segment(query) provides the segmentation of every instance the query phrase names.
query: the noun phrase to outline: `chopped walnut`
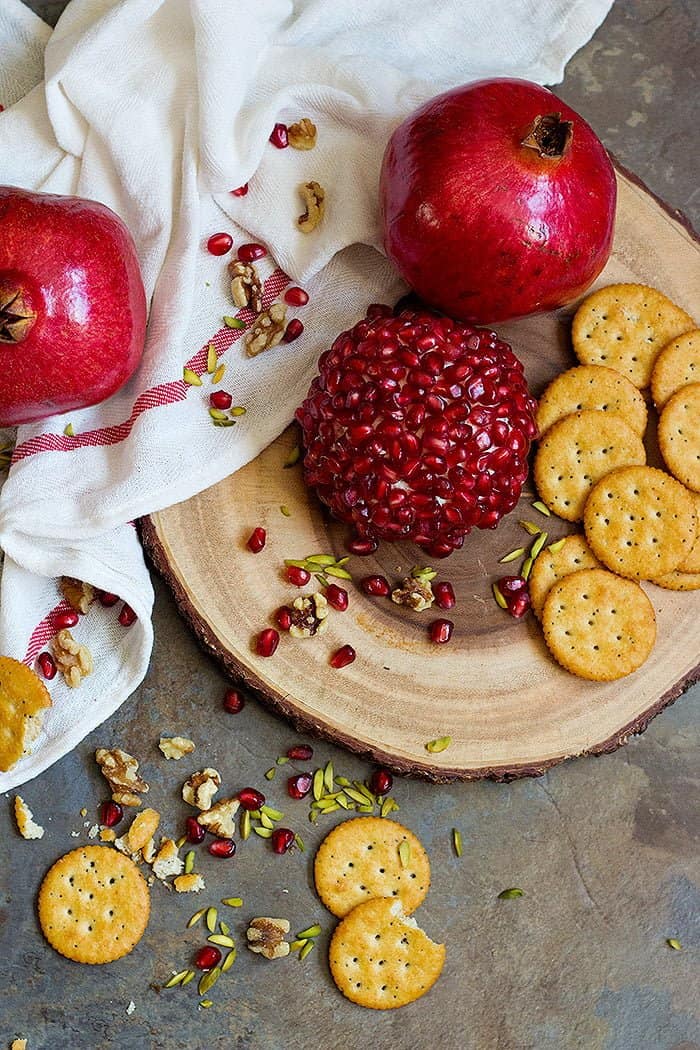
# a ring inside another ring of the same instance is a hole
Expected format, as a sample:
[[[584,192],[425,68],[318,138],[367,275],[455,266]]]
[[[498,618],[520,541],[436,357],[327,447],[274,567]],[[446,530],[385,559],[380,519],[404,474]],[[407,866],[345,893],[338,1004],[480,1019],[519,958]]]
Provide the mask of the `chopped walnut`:
[[[89,584],[70,577],[62,577],[60,584],[63,595],[74,611],[83,614],[87,613],[91,604],[95,598],[95,589]]]
[[[305,117],[299,121],[288,126],[288,142],[291,147],[298,150],[312,150],[316,144],[317,136],[317,128],[310,119]]]
[[[182,797],[185,802],[203,811],[207,810],[211,807],[213,798],[221,784],[220,774],[214,768],[205,768],[204,770],[194,773],[184,784],[182,790]]]
[[[205,812],[201,813],[197,819],[199,824],[215,835],[222,838],[232,838],[235,833],[235,816],[241,803],[235,798],[230,798],[219,801]]]
[[[92,673],[94,668],[91,654],[87,647],[77,642],[68,629],[62,629],[54,638],[52,644],[53,653],[57,667],[62,673],[67,684],[72,688],[78,687],[81,683],[83,678]]]
[[[290,922],[284,919],[265,917],[259,917],[252,919],[246,932],[249,947],[253,952],[261,954],[268,959],[276,959],[289,955],[290,945],[284,938],[290,929]]]
[[[204,880],[200,874],[194,873],[178,875],[174,880],[173,885],[177,893],[190,892],[199,892],[205,888]]]
[[[323,594],[317,592],[308,596],[300,596],[295,599],[291,608],[291,625],[288,632],[294,637],[301,638],[308,638],[324,632],[327,626],[328,608],[328,602]]]
[[[285,330],[286,306],[282,303],[274,303],[268,310],[260,314],[247,336],[246,347],[248,356],[253,357],[277,345],[282,340]]]
[[[138,774],[139,762],[133,757],[119,748],[110,750],[99,748],[95,753],[95,758],[110,786],[112,793],[112,799],[120,804],[137,807],[141,805],[141,800],[137,795],[147,793],[150,787]]]
[[[312,181],[302,185],[299,190],[305,205],[305,212],[298,218],[297,223],[300,230],[305,233],[312,232],[319,224],[323,218],[325,209],[325,192],[318,182]]]
[[[228,271],[231,278],[231,293],[234,304],[239,308],[249,307],[258,315],[262,310],[262,285],[254,264],[238,261],[234,261],[228,264]]]
[[[394,603],[408,606],[414,610],[419,612],[429,608],[433,605],[434,597],[430,581],[423,580],[412,576],[404,579],[401,586],[392,591],[391,598]]]
[[[179,760],[183,757],[193,752],[195,748],[195,744],[187,738],[177,736],[171,738],[161,737],[159,741],[159,748],[166,759]]]

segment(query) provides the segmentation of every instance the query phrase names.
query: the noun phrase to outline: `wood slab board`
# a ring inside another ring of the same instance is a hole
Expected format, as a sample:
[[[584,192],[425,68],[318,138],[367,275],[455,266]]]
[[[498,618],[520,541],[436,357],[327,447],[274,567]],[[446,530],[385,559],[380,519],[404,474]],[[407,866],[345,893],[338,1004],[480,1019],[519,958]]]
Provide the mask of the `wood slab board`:
[[[332,612],[325,636],[301,641],[284,635],[273,659],[257,657],[251,643],[260,629],[271,624],[274,611],[300,592],[284,581],[283,560],[321,552],[343,556],[346,527],[333,522],[303,485],[300,468],[282,469],[300,434],[293,425],[251,464],[199,495],[141,521],[145,549],[172,589],[180,610],[202,644],[220,661],[227,673],[304,731],[325,737],[398,771],[438,781],[537,775],[567,757],[610,752],[647,726],[653,717],[700,677],[700,592],[677,593],[644,584],[657,613],[658,637],[652,656],[637,673],[613,683],[590,683],[566,673],[549,655],[534,617],[516,622],[495,605],[490,583],[509,571],[497,559],[528,540],[517,519],[536,519],[553,539],[575,530],[565,522],[540,516],[530,505],[535,496],[530,482],[517,509],[494,531],[471,533],[462,551],[434,564],[439,576],[452,581],[459,601],[449,615],[457,625],[450,645],[438,647],[427,641],[427,625],[440,611],[412,612],[385,599],[370,599],[350,584],[350,607],[346,613]],[[631,175],[619,167],[616,235],[612,257],[595,286],[627,280],[656,286],[697,318],[700,305],[700,254],[694,233]],[[555,374],[576,364],[569,339],[572,308],[498,326],[524,363],[531,388],[536,397]],[[392,582],[430,559],[413,544],[383,544],[371,558],[352,557],[348,567],[355,578],[379,571]],[[357,650],[357,661],[341,671],[329,667],[329,654],[348,642]],[[246,551],[245,540],[257,524],[268,529],[266,550],[255,556]],[[429,755],[425,743],[448,734],[453,740],[447,751]],[[290,507],[290,517],[281,515],[280,504]]]

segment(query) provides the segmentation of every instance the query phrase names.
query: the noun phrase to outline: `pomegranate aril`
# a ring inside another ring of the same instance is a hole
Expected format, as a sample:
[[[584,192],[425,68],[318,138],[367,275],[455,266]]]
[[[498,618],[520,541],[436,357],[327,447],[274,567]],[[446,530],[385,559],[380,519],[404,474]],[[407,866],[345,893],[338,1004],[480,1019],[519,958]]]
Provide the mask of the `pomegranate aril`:
[[[282,340],[286,343],[290,343],[298,338],[303,333],[304,329],[303,323],[298,319],[294,318],[288,323]]]
[[[221,389],[210,394],[210,405],[215,408],[222,410],[226,410],[231,407],[233,398],[231,394]]]
[[[336,669],[341,669],[352,663],[356,658],[356,652],[352,646],[346,644],[334,652],[331,656],[329,662],[332,667]]]
[[[207,851],[213,856],[221,858],[228,858],[233,856],[236,851],[236,843],[233,839],[218,838],[208,844]]]
[[[367,595],[383,597],[389,595],[391,588],[389,583],[386,578],[380,575],[371,575],[363,578],[360,582],[361,588]]]
[[[236,714],[240,712],[245,705],[245,698],[237,689],[229,688],[224,693],[222,704],[225,710],[232,714]]]
[[[100,821],[102,825],[111,828],[120,823],[124,815],[122,805],[112,800],[104,802],[101,807],[100,816]]]
[[[247,542],[247,546],[250,551],[254,553],[259,553],[265,547],[266,541],[266,530],[261,527],[256,527],[251,534]]]
[[[302,799],[310,792],[313,781],[312,775],[308,773],[301,773],[288,778],[287,787],[289,796],[294,799]]]
[[[299,307],[306,305],[309,300],[309,296],[307,292],[301,288],[296,286],[292,286],[285,291],[284,295],[284,299],[287,304],[292,306]]]
[[[280,630],[289,631],[292,624],[292,609],[286,606],[282,606],[277,611],[275,615],[275,620]]]
[[[274,628],[268,628],[261,631],[256,638],[255,649],[256,653],[262,657],[271,657],[275,652],[278,646],[280,638],[279,633]]]
[[[506,576],[497,581],[497,586],[506,604],[506,609],[514,618],[521,619],[531,607],[531,601],[527,582],[523,576]]]
[[[238,260],[244,262],[252,262],[261,259],[267,255],[267,250],[263,245],[253,242],[243,244],[238,248],[237,253]]]
[[[346,611],[349,603],[349,598],[347,590],[334,584],[329,584],[325,591],[325,596],[329,604],[338,611]]]
[[[278,828],[273,831],[271,838],[272,849],[276,854],[284,854],[294,845],[295,839],[294,832],[287,828]]]
[[[290,760],[303,761],[309,761],[313,756],[314,752],[312,746],[308,745],[295,745],[287,750],[286,755]]]
[[[41,652],[37,658],[37,663],[41,672],[41,673],[46,680],[52,680],[55,676],[57,672],[57,668],[54,660],[50,653],[46,652]]]
[[[185,832],[187,841],[193,844],[199,844],[204,840],[206,832],[204,828],[199,823],[195,817],[190,816],[186,819],[185,826]]]
[[[237,797],[243,809],[251,811],[260,809],[265,803],[265,796],[259,791],[251,787],[247,787],[238,792]]]
[[[437,619],[430,625],[429,630],[430,640],[436,644],[444,644],[450,641],[454,627],[454,623],[447,619]]]
[[[453,608],[456,603],[456,598],[451,583],[444,581],[432,584],[435,603],[440,609],[447,610]]]
[[[194,957],[194,965],[198,970],[208,971],[214,968],[220,961],[222,957],[221,951],[213,945],[206,945],[199,950]]]
[[[305,585],[311,580],[311,573],[305,569],[299,566],[288,566],[286,569],[286,576],[290,583],[300,587]]]
[[[279,122],[274,125],[273,130],[269,136],[269,140],[276,148],[281,149],[288,147],[288,131],[287,126],[283,123]]]
[[[375,540],[356,537],[346,540],[346,549],[351,553],[360,556],[366,556],[370,555],[378,549],[378,544]]]
[[[118,617],[118,621],[122,626],[127,627],[131,626],[138,619],[137,615],[131,607],[126,603],[124,603]]]
[[[383,796],[387,794],[391,791],[393,784],[393,778],[391,773],[383,767],[374,771],[371,776],[369,782],[370,791],[377,796]]]
[[[73,610],[69,611],[56,613],[53,617],[53,625],[56,631],[73,627],[79,622],[79,615]]]
[[[207,249],[211,255],[221,256],[229,252],[233,244],[233,238],[227,233],[221,232],[210,236],[207,242]]]
[[[248,194],[249,189],[249,185],[250,184],[246,183],[230,191],[233,196],[238,197],[242,197]]]
[[[98,596],[100,603],[103,607],[112,607],[118,603],[120,599],[118,595],[108,592],[100,591]]]

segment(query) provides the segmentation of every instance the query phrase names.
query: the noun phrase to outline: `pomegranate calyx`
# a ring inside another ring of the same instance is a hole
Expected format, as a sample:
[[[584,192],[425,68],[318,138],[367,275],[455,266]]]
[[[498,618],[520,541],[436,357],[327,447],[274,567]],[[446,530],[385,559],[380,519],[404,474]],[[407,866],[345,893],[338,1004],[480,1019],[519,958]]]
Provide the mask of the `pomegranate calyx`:
[[[18,344],[25,339],[36,320],[37,315],[31,308],[22,291],[15,288],[8,288],[0,287],[0,342],[12,344]]]
[[[536,150],[541,157],[554,160],[559,160],[568,152],[573,138],[573,121],[561,120],[561,112],[537,116],[528,128],[525,136],[521,142],[522,146]]]

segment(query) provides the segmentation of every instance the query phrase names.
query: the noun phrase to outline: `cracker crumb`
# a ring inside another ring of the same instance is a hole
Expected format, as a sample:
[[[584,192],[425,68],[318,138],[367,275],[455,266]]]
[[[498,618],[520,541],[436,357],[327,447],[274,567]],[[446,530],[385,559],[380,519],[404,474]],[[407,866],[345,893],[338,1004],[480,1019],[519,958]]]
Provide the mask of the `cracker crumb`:
[[[130,1016],[135,1011],[136,1005],[135,1003],[132,999],[127,1006],[126,1010],[126,1014]]]
[[[15,819],[19,833],[24,839],[29,840],[41,839],[44,835],[45,829],[34,821],[32,812],[20,795],[16,795],[14,804]]]
[[[177,893],[192,892],[199,892],[206,887],[202,876],[196,873],[190,873],[181,875],[175,878],[173,884]]]
[[[80,811],[80,815],[83,817],[87,816],[88,811],[86,807],[82,807]]]
[[[27,1045],[28,1041],[24,1038],[20,1038],[18,1039],[14,1039],[11,1044],[11,1050],[27,1050]]]
[[[158,879],[163,880],[170,876],[177,876],[181,874],[184,866],[184,861],[178,856],[178,848],[175,842],[169,838],[162,838],[160,846],[152,862],[152,869],[154,874]]]
[[[88,839],[94,839],[98,836],[100,828],[98,824],[93,824],[88,831]]]
[[[110,843],[114,843],[117,837],[115,832],[113,828],[104,827],[100,830],[99,835],[100,841]]]

